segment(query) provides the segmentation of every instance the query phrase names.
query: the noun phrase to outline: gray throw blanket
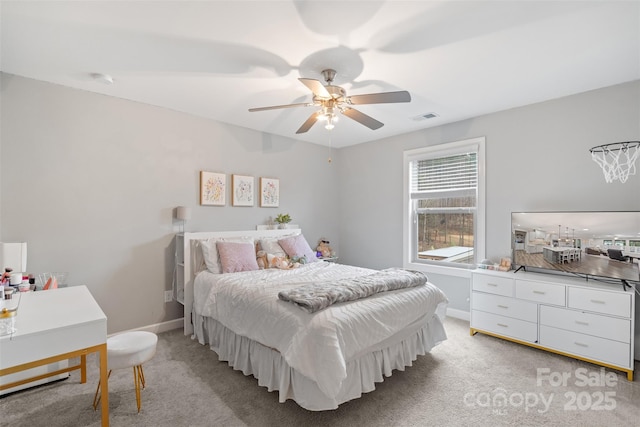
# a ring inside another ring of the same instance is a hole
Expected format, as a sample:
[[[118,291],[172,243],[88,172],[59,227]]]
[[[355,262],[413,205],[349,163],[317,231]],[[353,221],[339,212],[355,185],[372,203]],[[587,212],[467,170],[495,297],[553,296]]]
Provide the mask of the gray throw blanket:
[[[427,276],[420,272],[395,268],[391,268],[368,275],[347,279],[342,279],[326,282],[316,282],[304,285],[293,289],[280,291],[277,297],[281,300],[293,303],[305,311],[311,313],[321,310],[333,304],[342,302],[351,301],[367,297],[374,294],[387,291],[424,285],[427,281]]]

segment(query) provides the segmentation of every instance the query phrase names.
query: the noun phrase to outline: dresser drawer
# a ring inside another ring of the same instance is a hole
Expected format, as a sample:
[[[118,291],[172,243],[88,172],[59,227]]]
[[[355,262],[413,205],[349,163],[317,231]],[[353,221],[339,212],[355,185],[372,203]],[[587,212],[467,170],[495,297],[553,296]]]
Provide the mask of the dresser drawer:
[[[521,320],[475,310],[471,311],[471,327],[509,337],[533,343],[537,342],[537,324]]]
[[[552,284],[543,282],[520,280],[516,280],[516,286],[515,293],[517,298],[543,303],[564,306],[566,299],[565,300],[566,287],[562,285]]]
[[[568,306],[573,308],[607,314],[624,317],[631,317],[631,295],[626,293],[619,293],[590,289],[573,287],[569,287],[568,298]]]
[[[629,320],[578,311],[544,305],[540,307],[540,324],[544,325],[609,339],[626,343],[630,343],[631,331],[631,321]]]
[[[496,314],[532,322],[537,322],[537,304],[534,303],[507,297],[477,292],[473,292],[472,297],[472,309]]]
[[[472,284],[473,290],[511,297],[514,296],[514,279],[506,277],[502,277],[480,274],[473,274]]]
[[[547,347],[568,353],[627,368],[631,368],[630,359],[630,344],[620,342],[564,330],[542,325],[540,327],[540,344]]]

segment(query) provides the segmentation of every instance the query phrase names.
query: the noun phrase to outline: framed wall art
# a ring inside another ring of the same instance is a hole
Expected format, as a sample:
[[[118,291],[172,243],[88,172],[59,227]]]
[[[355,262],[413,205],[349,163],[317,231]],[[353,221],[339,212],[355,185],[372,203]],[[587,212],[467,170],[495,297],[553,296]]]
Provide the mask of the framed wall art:
[[[279,179],[260,177],[260,207],[279,207]]]
[[[200,173],[200,205],[224,206],[226,203],[226,174],[202,171]]]
[[[236,175],[232,175],[232,206],[254,206],[254,177],[250,176]]]

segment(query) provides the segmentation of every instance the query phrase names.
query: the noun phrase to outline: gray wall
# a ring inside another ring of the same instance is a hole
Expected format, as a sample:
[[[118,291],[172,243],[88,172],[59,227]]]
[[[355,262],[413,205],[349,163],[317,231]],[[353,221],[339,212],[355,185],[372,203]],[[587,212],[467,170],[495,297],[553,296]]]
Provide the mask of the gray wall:
[[[70,284],[86,284],[107,316],[109,333],[157,323],[182,317],[182,307],[175,302],[165,304],[163,296],[172,287],[174,236],[180,224],[173,219],[175,206],[192,206],[193,218],[187,225],[187,231],[240,230],[250,229],[281,212],[288,212],[314,247],[321,235],[330,238],[334,246],[339,247],[337,228],[330,212],[336,212],[336,160],[329,166],[325,147],[268,135],[160,108],[14,76],[1,74],[0,241],[28,241],[28,268],[29,272],[68,271]],[[230,174],[252,175],[257,179],[261,176],[280,178],[280,208],[240,207],[215,207],[199,205],[199,170],[225,172],[230,186]]]
[[[0,241],[28,241],[30,272],[69,271],[72,284],[87,284],[109,318],[109,333],[182,317],[182,308],[176,303],[163,303],[164,289],[171,289],[174,233],[178,230],[172,211],[178,205],[193,206],[193,219],[186,225],[189,231],[250,229],[278,212],[290,212],[313,246],[321,235],[330,238],[342,262],[374,268],[402,265],[402,189],[403,150],[480,136],[486,136],[487,172],[487,256],[494,259],[510,255],[510,212],[525,210],[640,210],[640,176],[631,177],[626,184],[606,184],[597,165],[590,159],[589,148],[603,143],[637,139],[640,135],[640,82],[634,82],[506,111],[335,151],[332,165],[327,164],[327,148],[261,133],[163,109],[0,73],[1,80],[0,203]],[[280,178],[282,203],[279,209],[198,206],[198,172],[202,170],[232,173]],[[468,311],[468,278],[430,272],[429,277],[448,294],[452,309]]]
[[[510,215],[512,211],[543,210],[640,210],[640,174],[632,177],[624,184],[617,182],[606,184],[600,169],[590,156],[589,148],[606,143],[640,139],[640,82],[636,81],[572,96],[492,114],[340,150],[340,216],[341,260],[348,263],[374,268],[402,265],[403,150],[482,136],[486,137],[486,218],[486,255],[496,261],[501,257],[510,255]],[[430,278],[448,294],[451,308],[468,312],[469,281],[462,278],[430,273]]]

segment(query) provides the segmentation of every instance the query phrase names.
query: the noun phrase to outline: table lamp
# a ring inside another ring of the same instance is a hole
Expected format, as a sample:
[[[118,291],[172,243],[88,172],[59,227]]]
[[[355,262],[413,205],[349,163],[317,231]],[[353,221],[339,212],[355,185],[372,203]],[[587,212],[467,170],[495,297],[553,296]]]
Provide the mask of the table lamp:
[[[179,206],[176,210],[176,218],[182,221],[182,232],[186,231],[185,230],[185,225],[186,221],[191,219],[191,207]]]

